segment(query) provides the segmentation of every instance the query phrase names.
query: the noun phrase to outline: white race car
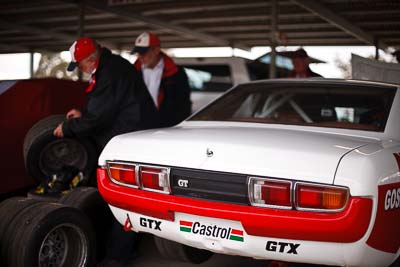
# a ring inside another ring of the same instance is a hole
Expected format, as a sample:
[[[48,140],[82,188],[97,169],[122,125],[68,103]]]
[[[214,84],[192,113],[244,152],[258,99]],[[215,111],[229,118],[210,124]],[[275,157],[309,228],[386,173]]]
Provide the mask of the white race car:
[[[158,246],[167,255],[169,244],[179,244],[188,257],[201,255],[199,251],[206,251],[264,259],[325,265],[346,266],[399,266],[400,238],[400,94],[398,86],[372,82],[314,79],[285,79],[255,82],[239,85],[176,127],[143,131],[117,136],[110,141],[99,158],[98,187],[117,220],[128,230],[150,233],[157,236]],[[201,250],[187,250],[193,247]]]

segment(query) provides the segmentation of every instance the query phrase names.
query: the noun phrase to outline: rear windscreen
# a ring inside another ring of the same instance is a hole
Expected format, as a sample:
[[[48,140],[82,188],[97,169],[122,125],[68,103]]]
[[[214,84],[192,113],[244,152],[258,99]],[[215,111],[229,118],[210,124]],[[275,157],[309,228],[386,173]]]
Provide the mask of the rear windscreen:
[[[233,121],[300,125],[341,128],[375,131],[383,131],[385,127],[396,90],[396,88],[339,85],[311,85],[307,86],[300,84],[296,87],[293,83],[285,86],[281,84],[277,86],[257,84],[250,84],[236,88],[190,119],[195,120]]]

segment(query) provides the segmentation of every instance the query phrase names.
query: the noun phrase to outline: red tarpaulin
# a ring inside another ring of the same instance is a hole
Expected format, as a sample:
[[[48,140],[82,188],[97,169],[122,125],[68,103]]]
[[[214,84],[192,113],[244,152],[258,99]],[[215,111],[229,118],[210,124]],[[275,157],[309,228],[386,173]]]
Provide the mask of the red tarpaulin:
[[[34,185],[34,180],[29,176],[25,170],[23,156],[23,144],[24,138],[29,129],[38,121],[50,115],[57,114],[64,114],[72,108],[81,108],[85,102],[85,90],[88,85],[86,82],[77,82],[52,78],[38,79],[14,81],[0,81],[0,125],[1,133],[0,144],[1,160],[0,167],[1,173],[0,194],[8,193],[25,187]]]

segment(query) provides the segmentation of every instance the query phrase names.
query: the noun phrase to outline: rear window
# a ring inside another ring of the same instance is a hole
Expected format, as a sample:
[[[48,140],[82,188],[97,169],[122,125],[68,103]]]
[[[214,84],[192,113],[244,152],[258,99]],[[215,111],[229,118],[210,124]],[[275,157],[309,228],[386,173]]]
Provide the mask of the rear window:
[[[374,131],[384,131],[387,120],[396,90],[395,88],[340,85],[318,85],[312,84],[307,86],[303,84],[297,85],[292,84],[273,86],[269,84],[252,84],[239,86],[191,118],[191,120],[233,121],[299,125],[341,128]]]
[[[192,91],[223,92],[232,87],[233,83],[232,79],[231,70],[229,66],[220,64],[222,65],[182,65],[188,77],[190,87]]]

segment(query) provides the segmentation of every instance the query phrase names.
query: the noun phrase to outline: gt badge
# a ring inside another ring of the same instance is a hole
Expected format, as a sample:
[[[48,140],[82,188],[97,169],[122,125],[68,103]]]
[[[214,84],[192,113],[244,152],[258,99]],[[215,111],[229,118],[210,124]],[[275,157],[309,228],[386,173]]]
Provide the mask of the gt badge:
[[[178,181],[178,185],[179,187],[183,187],[187,188],[188,186],[189,181],[185,179],[179,179]]]

